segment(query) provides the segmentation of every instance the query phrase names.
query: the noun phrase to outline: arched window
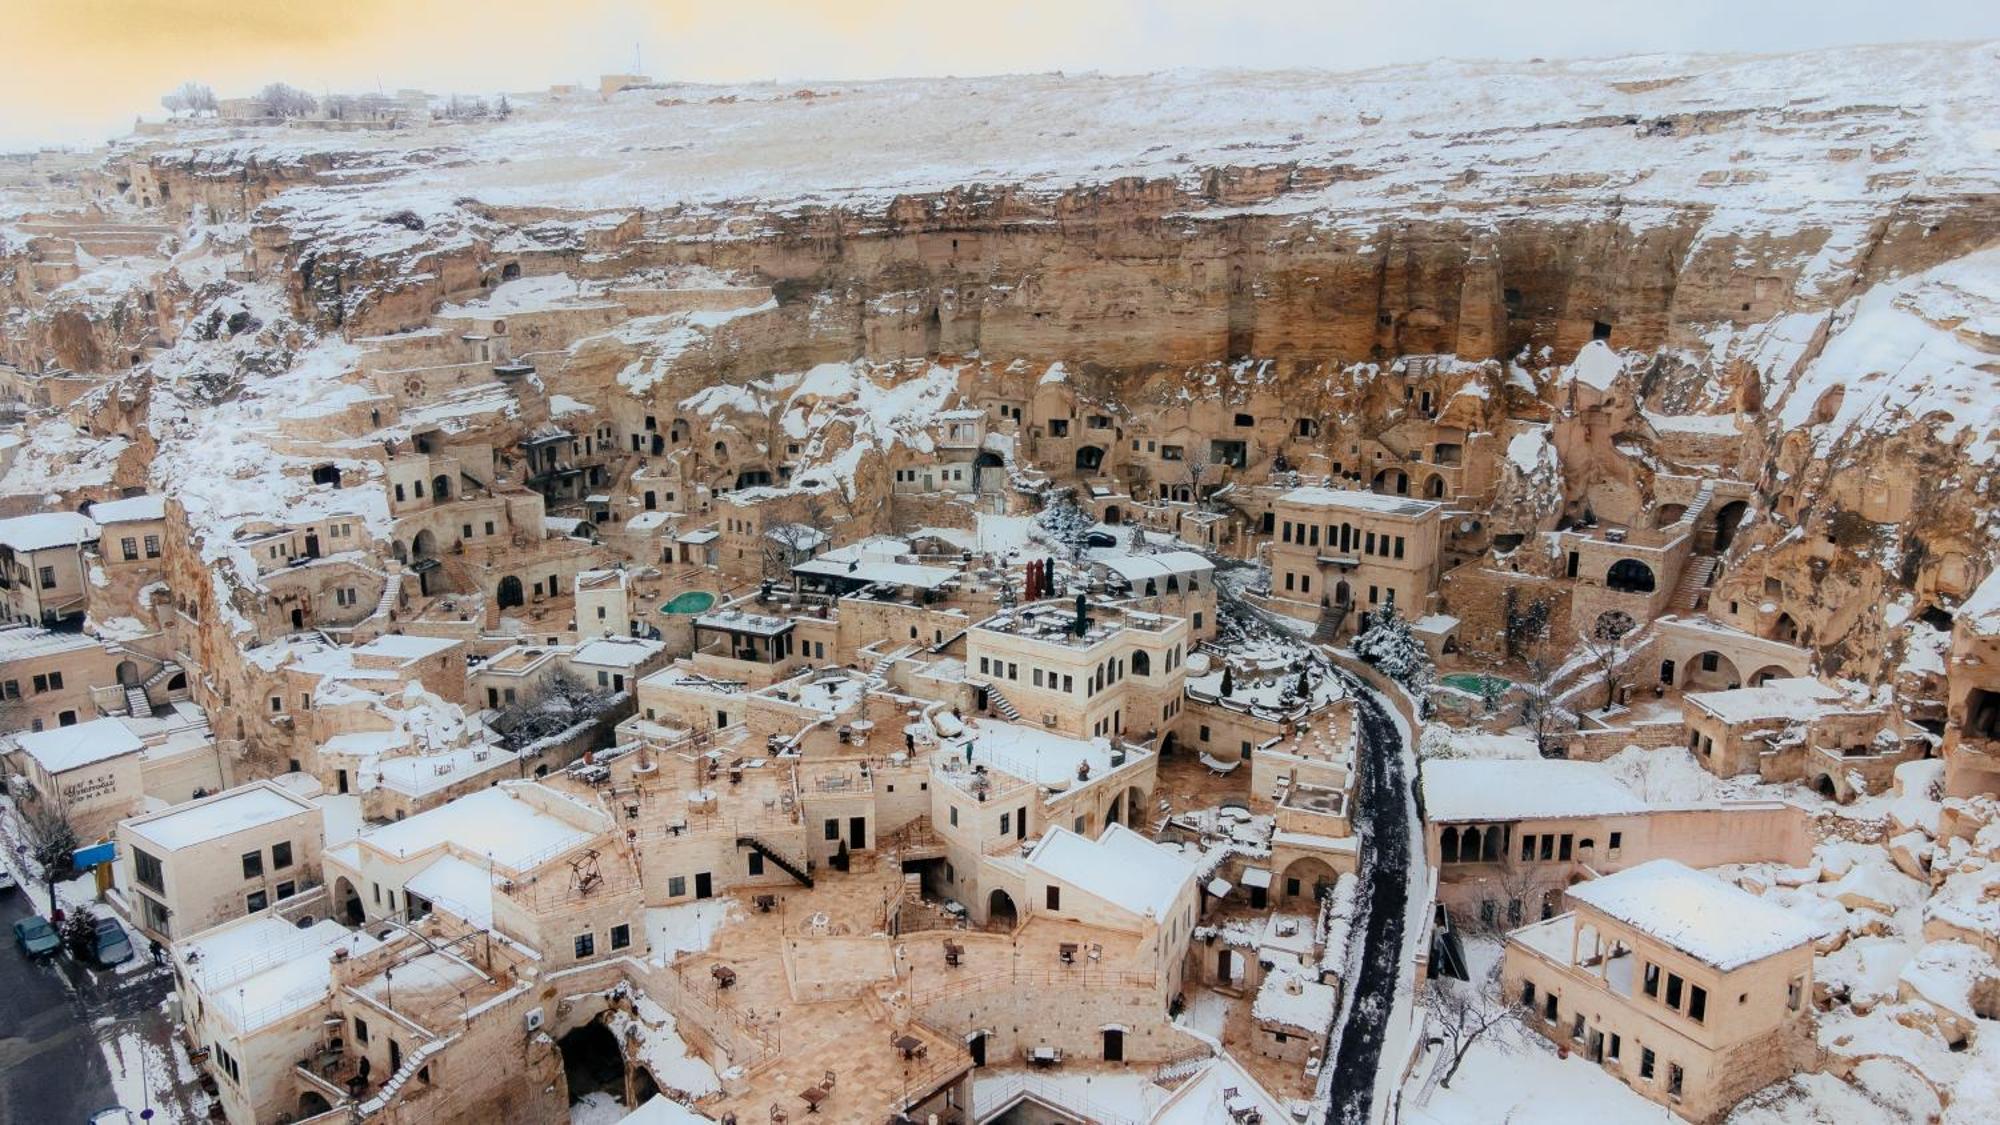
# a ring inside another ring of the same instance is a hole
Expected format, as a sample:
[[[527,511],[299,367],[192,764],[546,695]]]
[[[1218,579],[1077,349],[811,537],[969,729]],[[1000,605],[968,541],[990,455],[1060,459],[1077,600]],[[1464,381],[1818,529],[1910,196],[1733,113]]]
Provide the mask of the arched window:
[[[1134,652],[1131,663],[1132,671],[1138,675],[1150,675],[1150,656],[1144,649]]]
[[[1458,834],[1456,829],[1450,826],[1446,826],[1441,833],[1440,842],[1441,863],[1457,863],[1459,853]]]
[[[1652,569],[1646,564],[1638,560],[1628,558],[1615,561],[1607,571],[1605,583],[1611,590],[1623,592],[1650,593],[1656,589],[1656,581]]]

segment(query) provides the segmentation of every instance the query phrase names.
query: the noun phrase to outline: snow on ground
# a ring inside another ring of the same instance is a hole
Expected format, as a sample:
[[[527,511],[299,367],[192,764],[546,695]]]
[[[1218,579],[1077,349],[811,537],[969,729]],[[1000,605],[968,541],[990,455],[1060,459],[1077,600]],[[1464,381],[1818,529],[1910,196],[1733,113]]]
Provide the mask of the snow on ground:
[[[716,935],[730,920],[742,916],[734,899],[716,898],[666,907],[650,908],[646,911],[646,924],[653,960],[663,964],[669,962],[680,952],[702,952],[709,948]]]

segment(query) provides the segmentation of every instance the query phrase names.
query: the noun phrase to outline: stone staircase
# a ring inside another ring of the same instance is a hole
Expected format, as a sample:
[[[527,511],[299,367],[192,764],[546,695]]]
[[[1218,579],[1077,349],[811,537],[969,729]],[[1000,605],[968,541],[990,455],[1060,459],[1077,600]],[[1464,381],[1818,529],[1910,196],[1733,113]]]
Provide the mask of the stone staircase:
[[[1686,524],[1690,531],[1697,527],[1713,502],[1715,492],[1713,482],[1704,482],[1698,491],[1693,501],[1684,512],[1679,522]]]
[[[1344,620],[1350,608],[1349,602],[1323,608],[1313,634],[1313,642],[1323,644],[1332,644],[1337,643]]]
[[[153,708],[144,688],[135,685],[125,687],[125,695],[129,716],[141,718],[150,717],[154,714]]]
[[[141,686],[144,692],[148,694],[160,689],[171,678],[182,671],[178,663],[166,660],[156,672],[145,680]]]
[[[890,669],[894,664],[915,652],[919,646],[914,644],[905,644],[881,656],[869,668],[868,677],[875,680],[885,680]]]
[[[1684,570],[1672,598],[1671,605],[1676,612],[1692,612],[1698,608],[1719,566],[1719,560],[1713,556],[1695,556],[1690,559]]]
[[[814,878],[804,867],[771,845],[754,836],[737,836],[737,846],[749,848],[766,858],[808,888],[814,886]]]
[[[1021,716],[1017,709],[996,684],[989,682],[981,682],[988,692],[988,708],[1010,722],[1021,722]]]

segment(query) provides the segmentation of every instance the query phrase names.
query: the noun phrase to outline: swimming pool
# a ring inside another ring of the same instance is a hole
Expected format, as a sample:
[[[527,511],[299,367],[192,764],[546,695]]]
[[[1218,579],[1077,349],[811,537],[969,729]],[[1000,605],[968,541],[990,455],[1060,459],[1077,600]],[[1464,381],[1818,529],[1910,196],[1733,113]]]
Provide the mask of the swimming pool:
[[[661,606],[661,612],[667,614],[689,615],[702,613],[712,608],[716,600],[715,594],[707,591],[691,590],[679,594]]]
[[[1443,684],[1476,696],[1484,695],[1488,689],[1496,693],[1502,693],[1512,686],[1512,682],[1504,678],[1487,674],[1471,673],[1453,673],[1442,677]]]

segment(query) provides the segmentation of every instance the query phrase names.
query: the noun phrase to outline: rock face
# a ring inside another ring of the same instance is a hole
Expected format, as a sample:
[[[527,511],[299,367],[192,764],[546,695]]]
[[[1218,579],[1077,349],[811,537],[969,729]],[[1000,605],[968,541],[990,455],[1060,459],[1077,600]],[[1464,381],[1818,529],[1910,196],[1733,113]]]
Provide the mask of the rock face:
[[[24,446],[0,486],[14,508],[193,478],[216,452],[195,438],[210,410],[279,411],[300,432],[337,417],[371,439],[410,440],[427,405],[392,373],[492,362],[486,342],[505,339],[539,382],[479,437],[508,451],[568,399],[639,441],[678,425],[707,431],[676,467],[688,488],[727,489],[809,465],[817,447],[786,429],[794,388],[819,365],[866,367],[888,383],[947,364],[967,399],[1030,412],[1007,455],[1146,498],[1186,488],[1187,465],[1154,450],[1242,442],[1225,481],[1253,487],[1290,468],[1454,503],[1442,609],[1473,623],[1466,644],[1485,652],[1531,602],[1587,624],[1626,603],[1578,586],[1540,537],[1589,519],[1665,531],[1698,502],[1729,515],[1692,529],[1717,576],[1690,601],[1745,632],[1807,644],[1828,673],[1901,686],[1942,720],[1941,683],[1908,655],[1917,620],[1937,633],[1992,563],[1992,371],[2000,341],[2000,158],[1982,131],[2000,105],[1994,47],[1860,48],[1801,56],[1428,67],[1359,75],[987,79],[849,84],[823,89],[633,90],[586,102],[525,98],[509,120],[339,133],[187,126],[85,161],[44,156],[8,181],[0,236],[0,352],[80,439]],[[864,495],[887,490],[908,449],[831,466]],[[52,469],[111,435],[127,443],[85,475]],[[877,528],[918,514],[870,500],[842,513]],[[368,390],[307,408],[313,390],[359,371]],[[1041,424],[1104,417],[1102,438]]]

